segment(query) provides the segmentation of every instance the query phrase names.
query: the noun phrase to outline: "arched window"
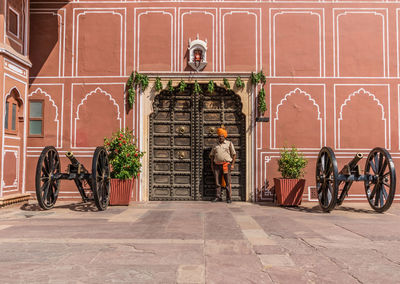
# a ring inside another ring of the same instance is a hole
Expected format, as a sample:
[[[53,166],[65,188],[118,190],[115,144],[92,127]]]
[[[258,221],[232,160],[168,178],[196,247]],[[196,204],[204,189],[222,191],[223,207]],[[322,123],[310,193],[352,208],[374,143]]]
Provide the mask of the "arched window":
[[[18,120],[20,109],[21,103],[19,99],[18,100],[18,95],[17,91],[13,90],[6,100],[5,111],[4,124],[5,132],[6,134],[10,134],[17,135],[18,133]]]

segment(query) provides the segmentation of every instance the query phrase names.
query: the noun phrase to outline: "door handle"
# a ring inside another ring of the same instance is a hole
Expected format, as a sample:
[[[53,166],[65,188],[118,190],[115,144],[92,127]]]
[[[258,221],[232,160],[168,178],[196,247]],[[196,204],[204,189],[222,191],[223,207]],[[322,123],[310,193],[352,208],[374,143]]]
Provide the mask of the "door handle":
[[[182,151],[178,153],[178,158],[181,159],[185,158],[185,153]]]
[[[209,130],[209,134],[215,134],[216,132],[216,131],[215,127],[210,127]]]

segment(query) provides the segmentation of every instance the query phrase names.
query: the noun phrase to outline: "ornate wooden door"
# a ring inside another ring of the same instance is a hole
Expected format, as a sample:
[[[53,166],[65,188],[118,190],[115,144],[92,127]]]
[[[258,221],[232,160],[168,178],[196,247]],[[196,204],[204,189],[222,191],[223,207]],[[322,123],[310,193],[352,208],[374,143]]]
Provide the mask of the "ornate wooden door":
[[[201,143],[203,162],[202,177],[201,181],[202,195],[204,199],[214,198],[216,193],[214,176],[211,170],[209,155],[212,148],[217,142],[217,136],[216,132],[219,127],[224,126],[228,133],[227,140],[230,140],[234,145],[237,156],[235,167],[231,172],[232,192],[232,200],[245,200],[246,168],[246,146],[245,123],[245,117],[242,112],[242,104],[239,96],[232,91],[228,91],[222,88],[216,88],[216,92],[212,94],[205,93],[201,101],[200,121],[202,122]]]
[[[210,167],[209,153],[212,147],[217,141],[216,129],[223,124],[229,133],[229,139],[234,143],[237,153],[237,163],[232,174],[232,199],[237,200],[245,200],[245,143],[245,117],[241,112],[242,106],[239,96],[222,88],[216,87],[215,93],[211,94],[206,93],[207,85],[201,85],[204,94],[198,95],[193,94],[193,85],[189,84],[184,93],[180,93],[176,88],[172,93],[168,91],[163,91],[155,97],[153,105],[154,112],[150,115],[150,169],[149,194],[150,200],[195,200],[208,199],[215,196],[215,183]]]

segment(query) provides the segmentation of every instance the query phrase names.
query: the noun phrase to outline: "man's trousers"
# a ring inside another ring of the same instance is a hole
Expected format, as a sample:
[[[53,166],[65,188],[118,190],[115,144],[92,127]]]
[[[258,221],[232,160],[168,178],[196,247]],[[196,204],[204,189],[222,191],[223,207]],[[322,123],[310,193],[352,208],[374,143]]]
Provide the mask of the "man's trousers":
[[[231,198],[231,165],[232,164],[228,163],[227,168],[224,172],[224,168],[223,164],[214,164],[214,172],[216,187],[216,197],[218,198],[222,198],[221,194],[221,190],[222,178],[223,176],[226,184],[226,189],[227,199],[230,200]]]

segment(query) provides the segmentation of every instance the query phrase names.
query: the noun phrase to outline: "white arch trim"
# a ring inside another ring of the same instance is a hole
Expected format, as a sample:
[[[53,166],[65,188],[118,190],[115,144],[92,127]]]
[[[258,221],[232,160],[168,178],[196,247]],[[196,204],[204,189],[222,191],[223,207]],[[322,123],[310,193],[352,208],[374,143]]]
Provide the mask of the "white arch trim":
[[[59,133],[60,133],[59,129],[59,125],[58,112],[58,108],[56,104],[52,98],[51,95],[44,91],[39,87],[34,91],[32,92],[28,95],[28,98],[36,95],[41,94],[45,95],[55,109],[56,111],[56,116],[55,114],[54,123],[55,121],[57,125],[56,140],[56,146],[58,149],[59,145]],[[44,108],[42,111],[44,112]],[[29,117],[29,114],[28,115]]]
[[[76,147],[76,140],[77,134],[76,136],[77,128],[77,121],[80,120],[79,115],[79,111],[81,106],[87,101],[88,97],[94,94],[99,93],[109,98],[109,99],[117,109],[117,119],[119,122],[119,127],[121,130],[121,123],[122,123],[120,115],[120,111],[118,103],[115,100],[110,94],[103,90],[99,87],[97,87],[97,88],[89,93],[88,92],[77,107],[76,116],[74,122],[74,147]]]
[[[277,131],[276,124],[277,120],[279,120],[279,108],[287,101],[289,97],[295,94],[300,94],[305,96],[308,100],[312,102],[315,107],[316,105],[317,111],[317,120],[319,121],[320,129],[320,147],[314,149],[320,149],[323,145],[323,140],[322,129],[323,131],[321,114],[319,106],[316,102],[311,96],[311,95],[304,91],[299,88],[295,88],[295,89],[285,95],[284,97],[277,106],[276,109],[274,121],[274,136],[273,134],[274,143],[273,148],[275,149],[277,148],[276,143],[276,135]],[[303,148],[297,147],[300,149],[305,149]],[[313,149],[311,148],[306,148],[309,149]]]
[[[338,123],[338,149],[341,149],[341,122],[343,119],[343,109],[351,100],[351,99],[357,95],[361,95],[363,94],[368,95],[368,98],[372,98],[375,103],[380,107],[382,115],[381,119],[384,121],[384,126],[385,144],[385,148],[388,148],[387,137],[387,122],[385,116],[384,106],[382,104],[379,100],[375,95],[367,91],[363,88],[361,88],[356,91],[352,93],[349,95],[341,106],[340,109]]]

